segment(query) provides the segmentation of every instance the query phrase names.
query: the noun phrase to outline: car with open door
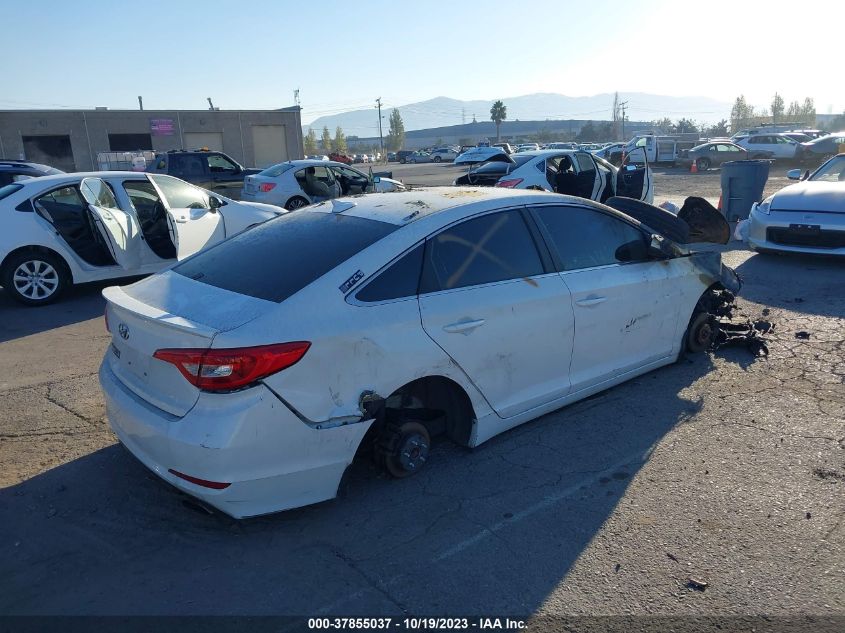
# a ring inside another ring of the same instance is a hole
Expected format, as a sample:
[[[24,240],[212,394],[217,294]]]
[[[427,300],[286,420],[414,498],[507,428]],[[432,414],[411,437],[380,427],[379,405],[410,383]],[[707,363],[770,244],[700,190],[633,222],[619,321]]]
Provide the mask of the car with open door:
[[[623,196],[651,203],[653,199],[653,175],[642,151],[636,150],[629,153],[620,168],[584,150],[540,150],[521,152],[511,155],[500,153],[489,157],[485,163],[455,180],[456,185],[484,185],[503,188],[534,189],[563,193],[602,202],[613,196]],[[496,161],[504,165],[504,171],[493,183],[491,178],[503,169],[489,166]]]
[[[473,448],[507,430],[677,360],[681,354],[705,349],[711,332],[709,309],[714,292],[740,290],[739,280],[714,251],[696,253],[627,214],[582,198],[526,190],[442,187],[330,200],[277,218],[204,251],[166,271],[130,285],[105,289],[107,323],[112,337],[99,372],[109,422],[120,442],[159,478],[208,505],[240,519],[333,499],[355,455],[369,454],[390,475],[401,479],[451,458],[431,441],[436,437]]]
[[[367,193],[383,193],[404,190],[405,186],[399,181],[392,178],[390,172],[367,174],[347,164],[331,161],[295,160],[273,165],[257,174],[247,178],[241,200],[266,203],[282,206],[290,211],[307,205],[344,195],[351,195]]]
[[[171,176],[138,172],[93,172],[50,175],[0,186],[0,285],[13,298],[27,305],[43,305],[55,300],[73,284],[156,272],[209,246],[285,212],[281,207],[236,201],[200,188]]]

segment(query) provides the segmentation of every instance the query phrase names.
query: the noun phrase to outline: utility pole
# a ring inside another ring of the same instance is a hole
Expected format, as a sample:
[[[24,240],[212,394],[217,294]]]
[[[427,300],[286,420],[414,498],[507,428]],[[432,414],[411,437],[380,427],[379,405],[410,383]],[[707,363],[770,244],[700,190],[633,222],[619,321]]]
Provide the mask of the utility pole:
[[[625,136],[625,130],[626,112],[628,101],[626,101],[619,104],[622,111],[622,116],[621,120],[622,126],[622,141],[625,141],[626,137]]]
[[[378,110],[379,135],[380,139],[381,156],[383,160],[385,156],[382,127],[381,105],[381,97],[376,99],[376,106]]]

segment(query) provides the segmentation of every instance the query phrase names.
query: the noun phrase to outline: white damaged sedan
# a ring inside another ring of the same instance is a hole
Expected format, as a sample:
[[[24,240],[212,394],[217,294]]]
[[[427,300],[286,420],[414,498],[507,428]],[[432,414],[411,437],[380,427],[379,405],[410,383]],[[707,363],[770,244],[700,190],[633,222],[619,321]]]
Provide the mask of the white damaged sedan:
[[[750,247],[759,251],[776,251],[833,255],[845,255],[845,154],[840,154],[831,158],[801,182],[786,187],[752,207],[749,218],[748,241]],[[795,169],[788,172],[788,178],[797,180],[801,178],[800,170]]]
[[[333,499],[345,471],[363,445],[392,476],[403,477],[418,472],[430,458],[431,439],[439,434],[460,445],[474,448],[503,431],[674,361],[685,350],[700,350],[709,335],[708,299],[718,289],[739,290],[738,279],[715,252],[691,253],[635,219],[639,206],[633,205],[628,215],[588,200],[543,192],[495,188],[445,187],[332,200],[279,217],[196,255],[155,276],[124,287],[106,288],[106,322],[112,338],[99,372],[110,425],[121,442],[154,473],[184,492],[239,519]]]

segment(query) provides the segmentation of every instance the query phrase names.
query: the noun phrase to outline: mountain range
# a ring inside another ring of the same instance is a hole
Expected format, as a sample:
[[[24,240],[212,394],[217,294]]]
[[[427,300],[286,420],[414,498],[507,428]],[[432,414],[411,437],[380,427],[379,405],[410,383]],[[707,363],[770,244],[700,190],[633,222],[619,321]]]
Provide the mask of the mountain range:
[[[613,93],[607,93],[581,97],[573,97],[552,93],[536,93],[501,99],[507,107],[507,120],[583,119],[611,120]],[[620,101],[627,101],[626,116],[629,120],[655,120],[667,117],[673,119],[688,118],[707,123],[729,118],[732,103],[701,96],[672,96],[643,93],[620,93]],[[481,100],[463,101],[440,96],[435,98],[398,107],[406,130],[425,129],[470,122],[475,118],[479,121],[488,121],[493,100]],[[374,107],[318,117],[303,127],[303,133],[312,127],[318,135],[325,125],[333,134],[337,126],[341,127],[347,136],[373,137],[378,135],[378,118]],[[387,133],[391,108],[382,108],[383,132]],[[307,117],[307,106],[302,112]]]

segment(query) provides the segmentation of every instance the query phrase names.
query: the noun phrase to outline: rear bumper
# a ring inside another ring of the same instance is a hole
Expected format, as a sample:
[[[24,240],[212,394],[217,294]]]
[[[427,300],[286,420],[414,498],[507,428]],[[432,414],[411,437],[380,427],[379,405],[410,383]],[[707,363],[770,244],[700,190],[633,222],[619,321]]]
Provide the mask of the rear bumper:
[[[263,384],[240,392],[225,394],[203,393],[195,406],[183,418],[177,418],[147,403],[126,389],[104,361],[99,374],[110,425],[121,442],[148,468],[170,484],[235,518],[242,518],[294,508],[334,498],[344,471],[350,464],[371,422],[361,422],[318,431],[302,421]],[[202,480],[229,483],[228,487],[217,490],[191,483],[171,473],[171,469]]]

